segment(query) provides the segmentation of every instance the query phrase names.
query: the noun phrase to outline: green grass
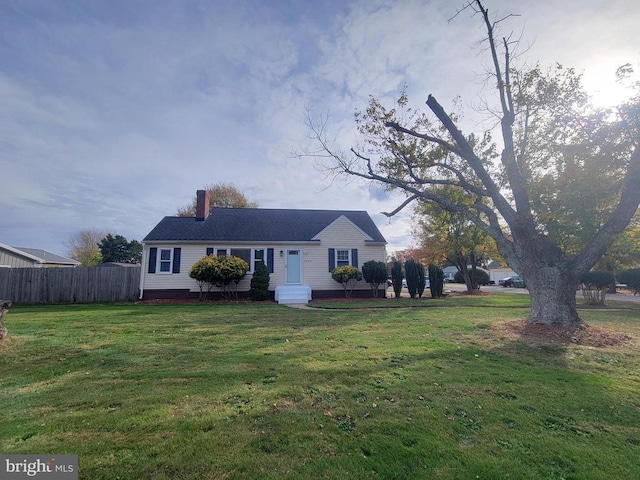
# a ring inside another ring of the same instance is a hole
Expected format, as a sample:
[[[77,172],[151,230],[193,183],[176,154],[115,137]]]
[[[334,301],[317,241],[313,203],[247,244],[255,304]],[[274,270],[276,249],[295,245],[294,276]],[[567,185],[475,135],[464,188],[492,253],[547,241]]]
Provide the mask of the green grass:
[[[12,308],[5,318],[10,337],[0,345],[0,453],[78,453],[81,479],[269,479],[329,478],[556,479],[640,479],[640,356],[637,340],[623,346],[599,348],[577,345],[540,345],[509,336],[496,325],[527,316],[527,299],[499,296],[425,301],[429,308],[390,308],[341,310],[300,310],[274,305],[85,305]],[[640,305],[615,305],[608,309],[591,309],[580,312],[589,323],[640,336]]]

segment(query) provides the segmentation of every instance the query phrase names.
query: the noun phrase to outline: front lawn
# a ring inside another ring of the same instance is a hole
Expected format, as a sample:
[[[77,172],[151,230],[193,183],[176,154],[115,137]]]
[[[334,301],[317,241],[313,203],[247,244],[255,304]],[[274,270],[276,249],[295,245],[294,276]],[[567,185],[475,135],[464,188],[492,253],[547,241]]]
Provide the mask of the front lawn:
[[[571,479],[640,479],[640,308],[626,305],[580,312],[588,323],[626,333],[631,340],[606,348],[568,342],[545,344],[515,335],[506,325],[527,315],[526,299],[496,300],[497,296],[457,301],[432,301],[432,308],[388,308],[343,310],[295,309],[272,304],[246,305],[90,305],[13,307],[5,318],[10,336],[0,344],[0,453],[36,453],[79,454],[81,479],[286,479],[314,478]]]

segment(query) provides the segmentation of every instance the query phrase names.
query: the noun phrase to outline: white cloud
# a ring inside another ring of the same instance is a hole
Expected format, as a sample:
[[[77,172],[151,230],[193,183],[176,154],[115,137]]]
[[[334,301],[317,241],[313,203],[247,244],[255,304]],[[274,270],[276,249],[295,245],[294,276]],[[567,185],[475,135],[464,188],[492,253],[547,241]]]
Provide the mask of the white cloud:
[[[0,242],[45,248],[59,252],[71,232],[96,226],[140,240],[159,220],[190,200],[196,188],[219,181],[232,182],[265,207],[346,208],[369,210],[395,249],[409,245],[407,214],[388,221],[377,212],[393,210],[403,199],[357,181],[328,181],[312,162],[291,157],[291,151],[305,147],[308,133],[303,121],[306,106],[331,114],[329,127],[343,150],[359,142],[353,121],[353,110],[365,108],[370,94],[390,102],[405,84],[413,103],[420,106],[432,92],[446,108],[460,92],[465,105],[475,101],[486,59],[480,49],[471,46],[483,36],[478,20],[465,13],[448,22],[458,4],[447,0],[274,2],[121,3],[118,10],[98,3],[71,4],[54,0],[40,4],[4,3],[0,7],[4,27],[0,50],[0,164],[5,182],[0,200],[4,224]],[[640,50],[636,29],[640,14],[629,0],[568,2],[486,0],[493,13],[522,13],[508,22],[518,34],[525,27],[524,38],[536,40],[527,55],[548,65],[557,60],[600,78],[618,62],[637,61]]]

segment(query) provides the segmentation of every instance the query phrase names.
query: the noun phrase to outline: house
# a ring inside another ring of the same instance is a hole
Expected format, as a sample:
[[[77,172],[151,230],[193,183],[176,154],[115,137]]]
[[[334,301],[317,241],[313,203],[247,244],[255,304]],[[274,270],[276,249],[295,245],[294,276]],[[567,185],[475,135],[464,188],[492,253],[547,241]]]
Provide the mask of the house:
[[[279,303],[305,303],[312,298],[344,296],[342,286],[332,279],[331,272],[336,266],[351,265],[360,268],[367,260],[386,262],[386,241],[366,211],[353,211],[240,208],[214,208],[209,211],[208,193],[201,189],[197,193],[196,217],[165,217],[143,240],[143,253],[140,291],[142,299],[181,298],[198,298],[199,285],[188,275],[192,265],[206,255],[233,255],[244,259],[250,266],[246,276],[238,286],[238,293],[248,293],[253,272],[258,262],[265,262],[270,274],[270,289]],[[371,296],[370,286],[361,280],[354,288],[353,296]],[[383,285],[380,294],[385,295]]]
[[[458,268],[455,266],[448,266],[443,268],[444,276],[444,281],[447,282],[453,282],[454,280],[455,275],[458,271]]]
[[[0,267],[19,268],[44,267],[75,267],[82,264],[78,261],[49,252],[41,249],[17,247],[13,247],[0,243]]]
[[[490,269],[490,280],[494,282],[497,285],[504,279],[508,277],[513,277],[519,275],[509,267],[505,267],[503,268],[494,268]]]

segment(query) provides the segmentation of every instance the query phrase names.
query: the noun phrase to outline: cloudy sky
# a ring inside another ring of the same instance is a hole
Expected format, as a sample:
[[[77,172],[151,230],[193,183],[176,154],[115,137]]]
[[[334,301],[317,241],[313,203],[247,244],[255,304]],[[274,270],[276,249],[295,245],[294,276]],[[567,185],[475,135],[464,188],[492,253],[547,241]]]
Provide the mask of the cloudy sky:
[[[409,247],[406,214],[389,221],[378,212],[393,210],[403,199],[367,184],[328,179],[312,162],[291,156],[309,144],[303,115],[307,107],[330,114],[329,127],[339,144],[348,147],[358,143],[353,124],[353,110],[365,108],[369,94],[391,102],[405,84],[413,104],[422,105],[431,92],[446,108],[457,93],[466,107],[477,102],[488,57],[476,43],[484,37],[479,18],[464,13],[449,21],[465,0],[86,0],[0,0],[0,244],[46,249],[64,255],[66,240],[79,229],[100,228],[140,241],[164,215],[173,215],[205,184],[230,181],[263,208],[314,208],[368,210],[393,249]],[[637,0],[485,0],[494,15],[520,14],[502,24],[503,32],[522,36],[528,62],[551,66],[556,61],[584,72],[586,84],[605,103],[613,100],[615,68],[627,62],[640,65],[640,7]],[[465,112],[468,129],[473,127],[474,110]]]

